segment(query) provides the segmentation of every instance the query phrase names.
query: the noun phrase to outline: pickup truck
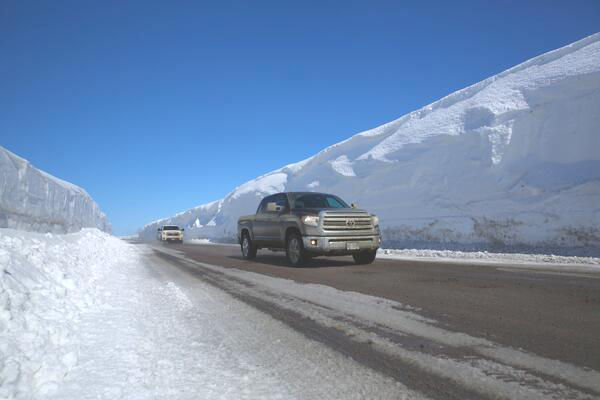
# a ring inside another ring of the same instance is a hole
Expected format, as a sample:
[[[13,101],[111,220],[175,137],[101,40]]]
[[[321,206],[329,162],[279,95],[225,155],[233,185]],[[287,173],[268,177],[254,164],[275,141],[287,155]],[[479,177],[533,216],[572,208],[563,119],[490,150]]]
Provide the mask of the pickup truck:
[[[175,225],[164,225],[157,229],[157,240],[161,241],[170,242],[172,241],[175,242],[183,243],[183,235],[184,229],[179,227]]]
[[[352,255],[357,264],[371,264],[375,259],[381,240],[378,218],[365,211],[350,206],[337,196],[323,193],[307,192],[288,192],[274,194],[264,198],[259,205],[255,215],[241,216],[238,221],[237,236],[244,259],[254,259],[258,249],[267,248],[275,251],[285,249],[288,262],[294,266],[302,266],[309,258],[321,255]]]

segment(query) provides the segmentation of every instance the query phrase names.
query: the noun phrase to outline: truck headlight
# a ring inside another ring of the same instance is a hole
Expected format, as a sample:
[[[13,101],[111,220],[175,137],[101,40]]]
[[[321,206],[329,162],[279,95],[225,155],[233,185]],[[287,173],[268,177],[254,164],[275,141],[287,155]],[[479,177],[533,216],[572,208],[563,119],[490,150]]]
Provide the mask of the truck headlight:
[[[318,216],[303,216],[301,219],[302,223],[309,226],[318,226],[319,218]]]
[[[374,227],[378,227],[379,225],[379,218],[377,216],[373,215],[372,218],[372,223]]]

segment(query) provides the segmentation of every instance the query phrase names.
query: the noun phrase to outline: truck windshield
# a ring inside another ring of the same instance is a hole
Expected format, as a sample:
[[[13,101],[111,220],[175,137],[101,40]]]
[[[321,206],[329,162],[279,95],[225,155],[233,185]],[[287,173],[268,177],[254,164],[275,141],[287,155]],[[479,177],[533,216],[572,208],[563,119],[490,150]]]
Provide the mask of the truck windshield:
[[[337,197],[332,195],[322,194],[300,194],[292,197],[292,208],[296,209],[311,208],[350,208],[344,201]]]
[[[179,230],[179,227],[177,226],[165,226],[164,225],[163,230]]]

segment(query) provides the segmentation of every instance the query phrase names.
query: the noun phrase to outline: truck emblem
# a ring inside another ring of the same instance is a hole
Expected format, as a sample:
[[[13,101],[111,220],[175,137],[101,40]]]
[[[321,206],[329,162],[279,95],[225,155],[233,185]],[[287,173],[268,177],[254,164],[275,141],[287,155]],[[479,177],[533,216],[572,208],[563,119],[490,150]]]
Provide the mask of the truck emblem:
[[[346,221],[346,225],[350,227],[355,226],[356,222],[354,219],[347,219]]]

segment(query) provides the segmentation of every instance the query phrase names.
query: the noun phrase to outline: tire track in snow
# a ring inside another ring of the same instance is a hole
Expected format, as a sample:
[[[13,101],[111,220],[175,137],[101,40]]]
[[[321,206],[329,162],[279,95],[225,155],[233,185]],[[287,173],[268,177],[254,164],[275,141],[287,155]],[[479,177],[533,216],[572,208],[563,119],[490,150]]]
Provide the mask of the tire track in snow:
[[[157,254],[198,277],[211,283],[235,297],[284,322],[309,337],[325,344],[380,372],[384,373],[433,398],[524,398],[539,399],[554,398],[591,399],[599,397],[597,371],[589,371],[567,364],[497,345],[487,340],[445,330],[436,325],[435,321],[426,319],[411,311],[403,311],[406,307],[387,300],[380,300],[383,311],[395,309],[396,315],[370,314],[359,302],[375,298],[354,293],[346,293],[317,285],[302,285],[289,281],[241,271],[227,270],[214,266],[184,259],[175,252],[160,250]],[[417,342],[429,344],[427,349],[413,346]],[[324,306],[331,299],[338,307]]]

